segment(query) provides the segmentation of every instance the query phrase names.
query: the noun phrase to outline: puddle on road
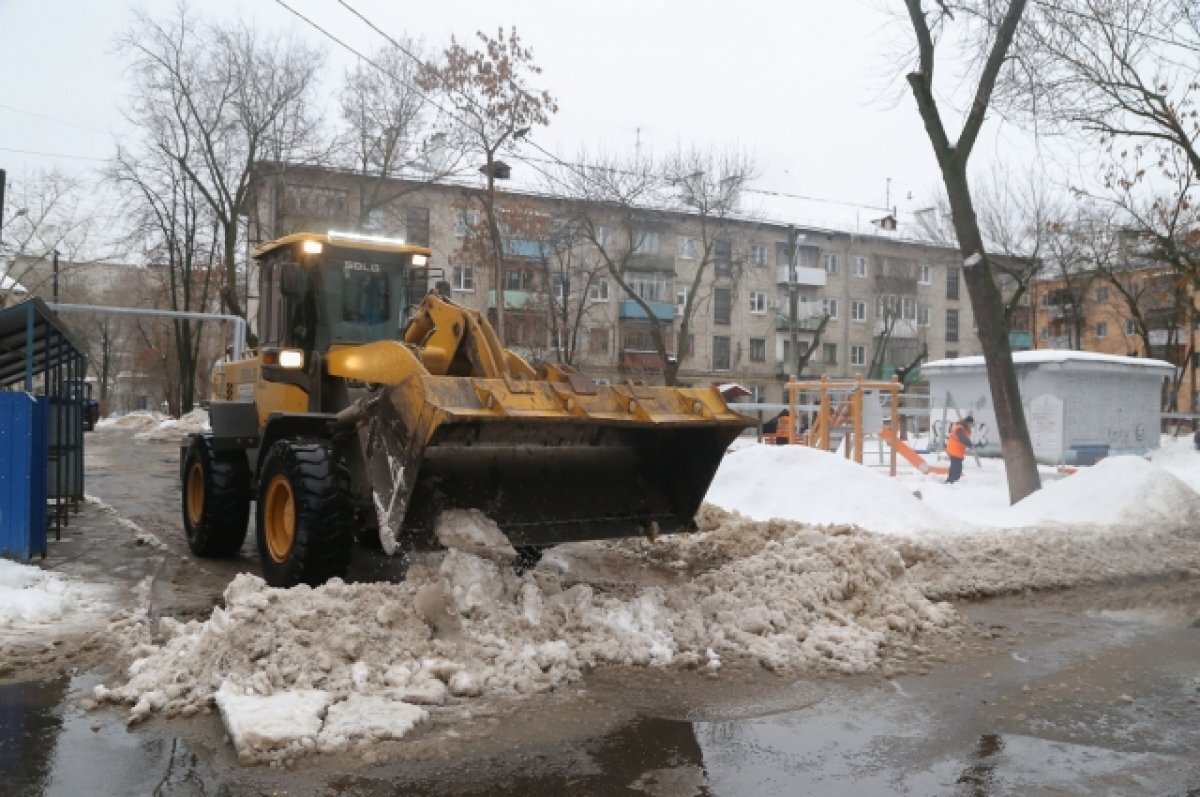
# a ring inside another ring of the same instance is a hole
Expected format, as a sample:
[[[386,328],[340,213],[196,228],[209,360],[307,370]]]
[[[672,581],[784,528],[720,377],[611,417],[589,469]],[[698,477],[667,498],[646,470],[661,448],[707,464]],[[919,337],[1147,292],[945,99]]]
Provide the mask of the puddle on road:
[[[152,738],[128,732],[114,712],[85,713],[77,704],[78,690],[91,686],[65,677],[48,681],[22,682],[0,685],[0,778],[5,794],[50,797],[75,797],[79,795],[155,794],[167,797],[217,793],[196,770],[198,759],[179,738]]]

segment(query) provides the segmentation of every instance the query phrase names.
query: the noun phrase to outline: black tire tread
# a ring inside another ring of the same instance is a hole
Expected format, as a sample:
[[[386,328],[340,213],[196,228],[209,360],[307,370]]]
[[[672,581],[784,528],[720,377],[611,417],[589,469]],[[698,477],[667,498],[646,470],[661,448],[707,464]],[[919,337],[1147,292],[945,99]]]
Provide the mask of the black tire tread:
[[[247,459],[243,451],[215,451],[210,434],[201,434],[193,439],[185,468],[185,478],[195,457],[201,457],[205,474],[205,492],[204,509],[199,526],[191,527],[188,519],[186,482],[183,491],[182,506],[189,547],[195,555],[207,558],[226,558],[236,555],[242,547],[248,530],[251,492],[251,476]]]
[[[260,490],[264,490],[272,477],[281,471],[291,480],[296,511],[295,537],[292,550],[286,562],[276,563],[267,551],[263,526],[264,501],[260,498],[256,520],[257,540],[265,578],[271,586],[288,587],[301,583],[317,586],[334,577],[345,577],[348,570],[354,541],[354,513],[351,499],[349,469],[327,442],[316,440],[282,440],[275,443],[268,453],[260,480]]]

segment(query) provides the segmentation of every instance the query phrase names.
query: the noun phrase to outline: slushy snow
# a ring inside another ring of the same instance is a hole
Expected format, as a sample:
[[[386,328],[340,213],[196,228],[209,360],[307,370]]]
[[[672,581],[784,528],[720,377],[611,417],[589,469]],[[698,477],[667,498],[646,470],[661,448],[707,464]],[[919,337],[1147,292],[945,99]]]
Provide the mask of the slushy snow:
[[[208,412],[203,409],[194,409],[177,419],[173,418],[165,418],[159,421],[157,425],[134,434],[137,440],[163,442],[177,442],[186,435],[206,431],[210,429]]]
[[[79,608],[78,593],[63,577],[35,566],[21,564],[0,558],[0,629],[17,629],[34,627],[57,621]]]
[[[482,699],[520,698],[575,683],[591,668],[616,665],[694,668],[716,673],[729,660],[750,661],[782,673],[862,673],[896,666],[914,650],[959,634],[963,620],[946,600],[1029,588],[1064,587],[1122,577],[1200,573],[1200,458],[1187,441],[1168,441],[1152,460],[1121,456],[1069,475],[1043,469],[1044,490],[1010,508],[1002,461],[968,462],[963,480],[954,486],[904,465],[898,478],[814,449],[741,444],[725,458],[700,514],[697,534],[564,546],[548,554],[538,568],[517,576],[505,557],[490,555],[501,541],[492,522],[478,513],[454,513],[443,526],[441,539],[452,548],[414,561],[404,584],[330,582],[318,588],[273,589],[251,574],[238,575],[226,590],[224,605],[203,622],[132,615],[111,626],[125,643],[128,663],[120,684],[96,688],[96,700],[128,704],[131,723],[154,714],[187,715],[218,705],[240,756],[247,761],[279,761],[316,750],[349,750],[402,735]],[[243,717],[287,715],[300,717],[269,733]]]

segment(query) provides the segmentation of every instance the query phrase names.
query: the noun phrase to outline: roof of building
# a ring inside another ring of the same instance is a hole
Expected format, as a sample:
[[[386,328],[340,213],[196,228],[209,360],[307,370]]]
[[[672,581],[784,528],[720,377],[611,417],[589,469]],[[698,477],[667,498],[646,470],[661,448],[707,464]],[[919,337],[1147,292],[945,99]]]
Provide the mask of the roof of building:
[[[1131,357],[1072,350],[1050,349],[1039,349],[1030,351],[1016,352],[1012,354],[1013,363],[1018,365],[1052,363],[1062,364],[1071,363],[1107,364],[1169,370],[1174,372],[1175,366],[1168,362],[1158,359]],[[985,363],[983,355],[931,361],[921,366],[923,372],[955,369],[960,368],[973,369],[982,367]]]

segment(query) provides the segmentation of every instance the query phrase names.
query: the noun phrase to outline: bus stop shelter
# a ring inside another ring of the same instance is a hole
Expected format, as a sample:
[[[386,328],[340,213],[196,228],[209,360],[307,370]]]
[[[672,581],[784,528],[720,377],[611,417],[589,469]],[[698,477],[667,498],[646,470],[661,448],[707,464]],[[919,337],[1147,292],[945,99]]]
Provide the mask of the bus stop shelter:
[[[86,359],[82,349],[55,313],[40,299],[32,298],[0,311],[0,454],[0,519],[0,554],[24,560],[34,553],[45,554],[48,521],[54,524],[57,539],[69,521],[69,509],[77,511],[84,494],[83,413],[82,386],[86,371]]]

